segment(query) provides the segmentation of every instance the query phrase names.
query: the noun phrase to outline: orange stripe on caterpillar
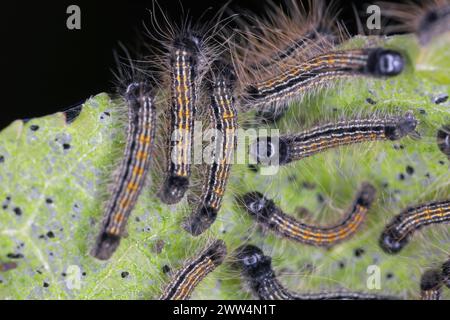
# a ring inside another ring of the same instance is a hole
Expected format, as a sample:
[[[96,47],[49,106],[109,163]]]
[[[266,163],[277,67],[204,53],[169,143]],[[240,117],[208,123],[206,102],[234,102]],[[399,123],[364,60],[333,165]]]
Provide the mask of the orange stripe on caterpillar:
[[[275,204],[272,200],[266,198],[258,192],[251,192],[244,195],[242,199],[245,209],[258,223],[282,237],[302,243],[315,246],[323,246],[330,247],[351,237],[358,231],[365,219],[367,213],[375,198],[376,189],[370,183],[363,183],[355,198],[354,202],[343,219],[334,225],[325,227],[314,226],[305,224],[286,214],[279,208]]]
[[[380,237],[379,242],[380,246],[386,253],[395,254],[402,250],[407,244],[414,233],[424,227],[433,224],[442,224],[450,222],[450,200],[443,200],[441,201],[437,201],[425,203],[414,207],[409,207],[393,218],[389,224],[384,229]]]
[[[126,225],[128,218],[135,206],[146,180],[146,175],[150,166],[150,155],[153,147],[152,143],[155,132],[155,111],[152,90],[145,82],[133,83],[129,85],[125,94],[125,99],[128,109],[128,131],[124,154],[115,179],[113,190],[105,208],[104,219],[99,236],[95,245],[91,252],[92,255],[101,260],[106,260],[110,258],[117,248]],[[149,137],[143,140],[142,137]]]
[[[187,35],[183,37],[175,39],[173,43],[173,51],[170,56],[171,94],[171,135],[169,144],[170,148],[169,153],[169,160],[166,178],[158,195],[163,202],[169,204],[174,204],[180,201],[183,197],[189,186],[189,180],[191,172],[191,153],[195,118],[197,105],[198,66],[200,39],[193,35]]]
[[[291,101],[300,99],[310,90],[317,90],[333,80],[340,78],[359,76],[382,77],[395,76],[402,72],[404,65],[404,61],[402,55],[398,52],[381,48],[372,48],[368,49],[364,49],[340,51],[323,54],[285,70],[275,74],[270,78],[264,79],[254,83],[245,84],[241,100],[244,109],[249,110],[251,109],[260,110],[286,105]]]
[[[193,235],[198,236],[211,226],[214,222],[220,209],[230,173],[234,152],[236,146],[237,122],[237,112],[235,106],[234,95],[234,75],[232,69],[228,66],[217,62],[214,67],[211,77],[212,87],[210,90],[211,101],[210,108],[210,116],[215,135],[214,142],[214,148],[212,156],[212,163],[208,165],[207,173],[199,203],[188,218],[184,222],[183,228]]]
[[[388,141],[398,140],[410,134],[416,136],[415,130],[418,122],[411,111],[402,116],[395,116],[378,118],[375,116],[364,119],[358,119],[344,120],[315,127],[300,133],[277,137],[273,139],[270,137],[258,138],[250,147],[250,152],[254,159],[259,163],[277,165],[275,164],[284,165],[316,154],[337,147],[371,141],[383,140]]]
[[[221,265],[227,253],[225,243],[221,240],[215,240],[209,245],[199,254],[194,258],[188,261],[172,278],[170,282],[166,287],[159,300],[184,300],[189,299],[193,291],[196,287],[207,275],[213,271],[220,265]]]

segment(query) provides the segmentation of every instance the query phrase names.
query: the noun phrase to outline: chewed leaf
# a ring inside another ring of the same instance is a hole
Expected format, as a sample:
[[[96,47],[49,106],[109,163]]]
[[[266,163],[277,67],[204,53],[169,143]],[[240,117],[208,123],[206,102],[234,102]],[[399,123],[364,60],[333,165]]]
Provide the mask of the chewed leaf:
[[[59,113],[25,122],[18,119],[0,133],[0,264],[11,266],[0,269],[0,299],[89,299],[153,299],[158,297],[173,271],[212,237],[224,239],[230,252],[248,239],[253,243],[270,249],[274,257],[274,266],[287,286],[298,291],[317,291],[321,288],[348,288],[354,290],[367,290],[368,266],[377,265],[385,275],[393,273],[394,281],[382,280],[383,292],[411,297],[418,295],[418,280],[421,268],[427,267],[431,259],[444,261],[445,255],[439,248],[448,245],[450,238],[448,229],[427,230],[396,257],[383,254],[377,243],[380,232],[388,220],[406,206],[417,201],[449,197],[449,161],[436,144],[436,130],[450,122],[450,101],[442,97],[450,95],[450,83],[448,76],[450,61],[447,55],[448,39],[426,49],[420,49],[410,35],[390,38],[386,46],[400,49],[409,57],[406,73],[389,80],[360,80],[346,83],[292,106],[278,126],[281,132],[297,132],[336,114],[347,115],[375,112],[404,112],[411,110],[420,122],[418,128],[421,138],[417,140],[408,137],[404,141],[348,148],[319,155],[281,170],[274,176],[263,176],[248,169],[248,165],[235,165],[231,173],[231,180],[220,216],[210,232],[196,239],[183,230],[180,222],[185,213],[180,207],[163,205],[149,190],[143,192],[128,224],[128,234],[110,261],[98,261],[89,254],[98,232],[113,172],[122,154],[125,136],[123,103],[103,93],[87,100],[81,107],[69,114]],[[253,222],[235,203],[235,196],[251,190],[265,192],[288,212],[300,212],[299,207],[307,207],[310,221],[337,221],[359,184],[367,179],[376,186],[378,197],[364,230],[349,241],[330,249],[301,246],[255,229]],[[226,262],[204,280],[194,293],[194,298],[219,298],[228,299],[249,298],[231,264]],[[283,273],[296,276],[283,277]]]

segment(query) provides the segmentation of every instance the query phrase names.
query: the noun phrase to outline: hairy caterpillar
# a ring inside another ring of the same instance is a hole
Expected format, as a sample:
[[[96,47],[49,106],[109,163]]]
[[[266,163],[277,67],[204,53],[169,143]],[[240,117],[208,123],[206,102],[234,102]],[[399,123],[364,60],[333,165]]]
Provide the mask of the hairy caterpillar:
[[[91,254],[101,260],[108,260],[117,248],[129,217],[145,184],[146,177],[150,166],[151,155],[155,131],[155,110],[152,90],[146,82],[130,83],[125,93],[125,98],[128,109],[128,126],[127,139],[123,158],[118,171],[111,197],[106,206],[103,224],[95,246],[92,250]]]
[[[179,202],[184,195],[189,185],[189,179],[191,172],[190,168],[194,121],[196,113],[198,89],[197,71],[199,48],[199,39],[193,35],[184,35],[174,40],[173,47],[173,51],[170,58],[171,89],[171,126],[170,157],[167,176],[160,193],[160,197],[162,201],[169,204],[173,204]]]
[[[316,127],[306,131],[297,134],[281,136],[278,138],[278,146],[274,145],[270,137],[261,139],[259,138],[251,145],[250,152],[256,159],[258,163],[269,161],[274,157],[278,157],[278,163],[282,165],[308,157],[320,152],[336,147],[369,141],[384,140],[397,140],[413,132],[417,126],[417,121],[412,112],[408,112],[403,116],[380,118],[373,118],[349,120],[345,120]]]
[[[324,246],[329,247],[353,236],[365,220],[366,215],[375,198],[376,189],[370,183],[363,183],[355,198],[354,202],[343,219],[334,225],[326,227],[318,227],[305,224],[286,214],[279,208],[275,204],[272,200],[266,198],[261,194],[257,192],[246,193],[243,197],[243,201],[246,211],[257,220],[256,221],[268,229],[283,237],[302,243],[317,246]]]
[[[149,37],[162,45],[164,49],[156,51],[151,68],[157,70],[159,84],[161,92],[165,99],[166,112],[169,116],[170,122],[164,130],[167,140],[164,148],[167,153],[167,165],[161,187],[157,193],[161,201],[167,204],[176,204],[182,199],[189,188],[193,161],[192,152],[194,141],[194,124],[198,117],[202,115],[204,111],[202,96],[204,76],[209,72],[211,64],[220,54],[220,45],[213,39],[227,23],[220,27],[219,21],[224,8],[217,12],[210,22],[199,22],[194,23],[186,16],[180,25],[170,22],[169,17],[161,10],[152,12],[151,27],[148,31]]]
[[[386,253],[395,254],[402,250],[404,246],[408,243],[410,238],[414,232],[425,226],[433,224],[448,223],[450,220],[450,200],[443,200],[441,201],[431,202],[408,208],[393,218],[389,224],[385,227],[383,232],[380,237],[379,242],[380,246]]]
[[[212,156],[212,162],[208,167],[207,175],[200,198],[200,202],[185,222],[183,227],[191,234],[197,236],[206,230],[215,220],[220,209],[228,180],[236,144],[237,114],[233,93],[234,82],[235,80],[232,70],[227,66],[217,62],[212,75],[210,113],[211,122],[215,131],[215,135],[214,148]]]
[[[294,293],[285,288],[277,279],[271,265],[271,257],[265,255],[260,248],[252,245],[245,245],[235,250],[237,251],[235,255],[237,260],[236,264],[241,270],[243,277],[249,285],[252,291],[256,297],[262,300],[375,300],[398,299],[394,297],[360,292],[348,292],[344,291],[311,293]]]
[[[189,299],[193,291],[200,281],[213,271],[220,265],[221,265],[227,253],[225,243],[221,240],[215,240],[209,245],[199,254],[194,258],[188,261],[173,277],[169,284],[168,284],[160,298],[162,300],[184,300]]]
[[[260,110],[269,107],[276,107],[285,105],[294,100],[297,100],[309,90],[315,90],[326,85],[330,81],[342,78],[358,76],[372,76],[376,77],[385,76],[394,76],[399,74],[403,69],[404,64],[403,57],[396,51],[379,48],[372,48],[370,49],[359,49],[343,51],[336,51],[327,53],[317,56],[266,79],[248,85],[244,88],[242,96],[242,104],[244,108],[252,108]]]

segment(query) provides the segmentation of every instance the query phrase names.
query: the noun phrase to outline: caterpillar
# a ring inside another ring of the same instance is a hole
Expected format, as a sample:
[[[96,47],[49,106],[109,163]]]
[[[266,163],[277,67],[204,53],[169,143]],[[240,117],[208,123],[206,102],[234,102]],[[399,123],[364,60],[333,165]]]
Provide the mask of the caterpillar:
[[[210,104],[210,116],[214,131],[214,148],[212,156],[212,163],[208,165],[206,180],[204,183],[202,193],[200,197],[200,202],[184,223],[184,228],[190,233],[197,236],[206,230],[215,220],[220,209],[228,180],[233,159],[234,151],[236,147],[237,115],[233,93],[234,81],[235,81],[233,73],[229,66],[224,65],[223,63],[217,62],[212,75],[212,86],[210,90],[211,101]]]
[[[402,55],[398,52],[381,48],[369,48],[330,52],[319,55],[266,79],[245,86],[241,97],[243,108],[247,110],[252,109],[261,110],[268,107],[276,108],[287,104],[292,101],[297,100],[308,91],[317,89],[324,86],[331,81],[341,78],[360,76],[369,76],[378,77],[395,76],[402,72],[404,65],[404,61]]]
[[[121,237],[125,229],[127,221],[135,205],[144,186],[151,161],[151,156],[155,131],[155,112],[154,99],[151,86],[144,82],[133,82],[127,88],[125,94],[125,99],[128,110],[128,124],[127,139],[123,158],[118,170],[113,189],[105,210],[104,219],[99,236],[95,245],[91,252],[93,256],[101,260],[106,260],[110,258],[117,248],[120,242]]]
[[[428,225],[435,224],[448,223],[450,220],[450,200],[441,200],[443,201],[438,201],[421,204],[414,207],[409,207],[393,218],[385,227],[379,239],[379,243],[381,247],[386,253],[393,254],[400,252],[409,241],[414,232]]]
[[[206,276],[217,268],[225,259],[227,252],[225,244],[222,240],[215,240],[209,245],[199,254],[194,258],[188,261],[180,270],[176,272],[169,284],[168,284],[160,298],[160,300],[185,300],[189,299],[193,291],[196,287]]]
[[[442,274],[440,270],[436,269],[429,269],[422,274],[420,282],[421,296],[421,300],[438,300],[440,299],[442,283]]]
[[[295,293],[290,291],[283,286],[276,277],[271,265],[271,257],[265,255],[261,249],[252,245],[245,245],[238,248],[235,254],[236,260],[235,264],[241,271],[243,277],[253,293],[258,299],[265,300],[376,300],[399,299],[395,297],[359,292],[348,292],[344,291],[311,293]]]
[[[379,118],[375,117],[364,119],[345,120],[316,127],[306,131],[296,134],[277,137],[278,146],[270,137],[258,138],[250,147],[250,153],[258,163],[264,163],[277,161],[277,164],[282,165],[305,158],[326,150],[340,146],[379,140],[397,140],[415,131],[418,122],[411,111],[402,116]]]
[[[279,208],[275,204],[272,200],[265,198],[260,192],[251,192],[244,195],[242,199],[245,209],[260,224],[280,236],[302,243],[315,246],[320,246],[329,247],[351,237],[357,232],[364,221],[367,213],[375,198],[376,188],[368,183],[363,183],[360,188],[351,207],[344,218],[333,226],[321,227],[309,225],[299,222],[294,218],[286,214]]]
[[[191,172],[191,150],[192,146],[194,122],[196,113],[197,103],[198,79],[197,81],[200,45],[200,39],[193,34],[186,34],[174,39],[172,52],[170,58],[170,72],[171,82],[170,86],[171,102],[171,129],[169,165],[168,164],[167,175],[159,194],[161,200],[165,203],[170,204],[174,204],[180,201],[183,197],[189,186],[189,179]]]
[[[162,45],[162,50],[150,48],[157,51],[152,57],[151,70],[156,69],[158,77],[158,82],[165,100],[166,113],[170,119],[162,134],[167,140],[166,145],[162,146],[166,155],[166,168],[157,195],[163,203],[171,205],[179,203],[190,187],[193,160],[192,155],[194,141],[194,125],[196,120],[203,115],[204,111],[202,95],[204,87],[204,77],[210,70],[212,62],[217,59],[223,49],[223,45],[218,43],[215,39],[227,25],[227,19],[220,19],[226,7],[224,6],[208,21],[199,20],[194,22],[186,15],[180,24],[170,22],[170,17],[161,10],[157,11],[154,7],[152,12],[151,27],[147,29],[150,38]]]

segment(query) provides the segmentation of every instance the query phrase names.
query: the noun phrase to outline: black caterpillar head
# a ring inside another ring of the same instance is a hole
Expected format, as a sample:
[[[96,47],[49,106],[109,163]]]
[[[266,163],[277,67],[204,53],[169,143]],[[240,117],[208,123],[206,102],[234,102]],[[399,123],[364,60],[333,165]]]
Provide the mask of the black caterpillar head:
[[[403,71],[404,67],[404,60],[402,56],[399,52],[393,50],[389,50],[381,48],[376,48],[374,49],[370,49],[369,52],[368,61],[366,67],[366,72],[374,76],[394,76],[399,74]]]
[[[397,140],[407,135],[412,134],[417,137],[419,134],[415,132],[418,122],[414,115],[412,111],[407,111],[403,117],[399,118],[395,126],[391,126],[386,128],[385,133],[387,137],[391,140]]]
[[[201,45],[201,37],[196,34],[197,33],[191,32],[189,32],[176,38],[174,40],[173,46],[178,49],[186,51],[189,53],[196,54],[200,51]]]
[[[116,250],[120,243],[120,237],[104,232],[99,236],[99,237],[95,246],[91,251],[91,255],[95,257],[100,260],[108,260]]]
[[[197,211],[187,218],[183,226],[185,230],[194,236],[197,236],[201,234],[211,226],[215,221],[217,217],[217,210],[211,207],[205,206],[201,206]]]
[[[387,227],[383,232],[379,240],[379,243],[382,249],[387,253],[391,254],[395,254],[401,251],[403,248],[408,242],[408,237],[402,237],[395,228],[391,228]]]
[[[371,206],[375,199],[376,194],[376,190],[374,186],[368,182],[364,182],[361,187],[356,200],[357,204],[367,208]]]
[[[256,192],[250,192],[246,194],[242,197],[243,204],[245,209],[250,215],[255,217],[258,221],[267,221],[272,216],[276,209],[276,207],[273,201],[264,197],[260,192],[254,191]]]
[[[271,266],[271,259],[269,256],[265,256],[261,249],[253,245],[246,245],[239,247],[236,251],[235,258],[236,258],[238,267],[241,269],[243,274],[247,277],[254,280],[260,279],[269,276],[273,273]]]
[[[189,186],[189,180],[185,177],[173,176],[169,176],[165,181],[162,188],[158,194],[161,200],[162,201],[167,204],[174,204],[179,202],[183,197]]]
[[[258,138],[250,147],[250,153],[257,162],[258,164],[269,165],[281,165],[285,164],[289,162],[289,153],[288,146],[285,140],[281,138],[273,139],[268,136],[263,138]]]
[[[124,93],[124,97],[127,101],[131,102],[134,107],[139,108],[141,104],[137,102],[143,98],[144,97],[148,97],[152,95],[152,87],[146,82],[131,82],[127,87]]]
[[[425,271],[422,275],[420,283],[421,290],[425,291],[432,290],[436,290],[440,288],[442,284],[442,275],[440,271],[440,270],[435,269],[432,269]]]

